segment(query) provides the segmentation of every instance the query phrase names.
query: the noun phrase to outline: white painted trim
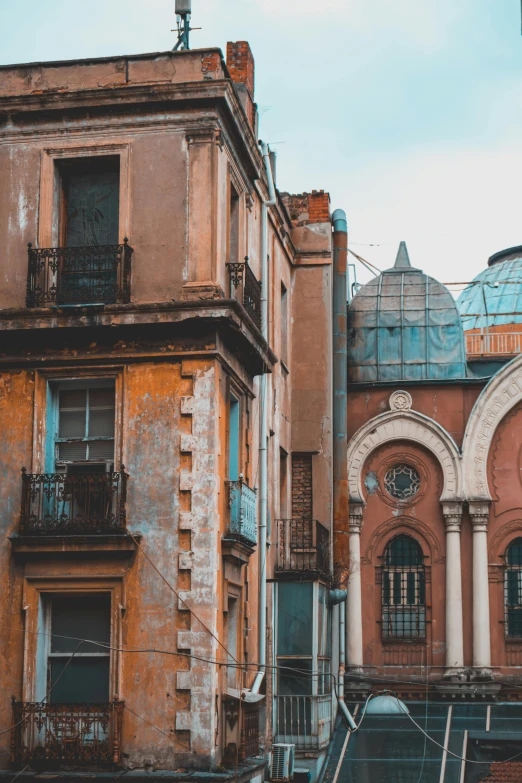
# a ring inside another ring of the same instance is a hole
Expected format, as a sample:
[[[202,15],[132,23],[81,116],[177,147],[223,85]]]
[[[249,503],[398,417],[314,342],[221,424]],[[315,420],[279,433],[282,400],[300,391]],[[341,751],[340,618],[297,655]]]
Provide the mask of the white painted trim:
[[[360,501],[364,497],[362,484],[364,466],[369,456],[378,447],[393,440],[406,440],[411,441],[431,451],[438,460],[442,468],[444,484],[440,501],[461,500],[463,495],[463,483],[461,457],[457,446],[449,434],[434,420],[415,411],[402,411],[393,410],[375,417],[362,426],[352,438],[348,446],[348,482],[351,501]]]
[[[522,355],[519,355],[501,369],[489,382],[482,391],[473,408],[467,424],[462,448],[465,485],[467,499],[486,500],[492,499],[489,487],[487,472],[488,456],[496,430],[500,422],[511,409],[522,400]]]

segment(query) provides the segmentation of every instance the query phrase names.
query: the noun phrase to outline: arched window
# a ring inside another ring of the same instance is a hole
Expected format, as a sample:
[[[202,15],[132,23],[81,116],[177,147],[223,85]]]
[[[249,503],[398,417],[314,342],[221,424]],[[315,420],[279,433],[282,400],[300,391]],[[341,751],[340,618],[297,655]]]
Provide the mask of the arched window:
[[[505,573],[504,593],[505,597],[505,607],[506,637],[522,637],[522,538],[519,537],[512,541],[506,550],[505,559],[506,564]]]
[[[390,542],[385,552],[382,585],[382,638],[407,639],[423,639],[426,633],[425,575],[422,549],[414,539],[407,535],[399,535]]]

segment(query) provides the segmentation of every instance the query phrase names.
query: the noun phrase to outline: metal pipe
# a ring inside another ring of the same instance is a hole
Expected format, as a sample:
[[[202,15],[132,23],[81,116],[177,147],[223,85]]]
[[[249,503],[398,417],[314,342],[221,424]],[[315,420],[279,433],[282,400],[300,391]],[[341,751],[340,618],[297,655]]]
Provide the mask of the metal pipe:
[[[260,568],[259,589],[259,661],[262,672],[266,669],[266,614],[267,598],[266,594],[267,584],[266,564],[267,556],[268,484],[268,414],[269,410],[268,401],[268,377],[265,372],[260,379],[260,429],[259,462],[260,491],[259,496],[259,564]],[[268,246],[268,208],[276,204],[276,196],[270,161],[270,154],[268,146],[265,142],[259,141],[265,167],[269,198],[262,201],[261,218],[261,328],[263,337],[269,343],[268,305],[269,281]]]
[[[348,239],[346,213],[339,209],[332,214],[333,236],[333,390],[334,394],[333,413],[333,519],[334,541],[334,568],[340,573],[349,566],[348,490],[347,439],[347,269]],[[339,653],[338,696],[339,708],[351,729],[356,729],[355,723],[344,701],[344,692],[346,629],[345,625],[346,607],[344,602],[339,605]]]

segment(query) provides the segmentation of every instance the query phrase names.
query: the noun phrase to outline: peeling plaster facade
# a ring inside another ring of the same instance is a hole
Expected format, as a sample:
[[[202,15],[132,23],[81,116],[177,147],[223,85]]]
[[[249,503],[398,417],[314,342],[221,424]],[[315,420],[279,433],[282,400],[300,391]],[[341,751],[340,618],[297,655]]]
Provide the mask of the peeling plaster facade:
[[[256,140],[256,119],[251,84],[234,84],[219,49],[3,67],[0,71],[0,230],[3,252],[0,262],[0,441],[2,530],[1,557],[0,730],[12,725],[11,696],[24,703],[38,701],[42,692],[42,602],[55,595],[110,594],[110,694],[125,702],[118,767],[147,770],[224,770],[234,752],[240,759],[243,743],[239,702],[231,697],[226,668],[207,661],[226,661],[231,635],[230,600],[237,608],[234,631],[236,657],[244,666],[235,683],[238,690],[251,688],[258,658],[259,548],[230,534],[231,399],[240,406],[235,461],[245,487],[256,489],[259,475],[259,375],[269,373],[269,514],[272,524],[267,547],[269,657],[273,660],[274,612],[272,579],[277,558],[276,519],[291,515],[291,467],[285,484],[281,479],[282,454],[310,453],[313,464],[313,516],[328,530],[331,524],[331,243],[328,194],[309,194],[310,214],[296,224],[280,196],[268,216],[269,278],[262,282],[269,302],[269,339],[266,343],[239,287],[232,286],[227,263],[245,258],[256,281],[261,275],[261,201],[268,197],[266,176]],[[73,381],[72,389],[110,384],[115,396],[114,472],[123,465],[128,477],[125,509],[127,533],[116,535],[21,535],[21,467],[32,475],[48,474],[54,446],[49,421],[50,396]],[[85,159],[92,168],[110,159],[119,171],[118,241],[132,247],[129,301],[26,307],[29,242],[37,249],[63,246],[63,192],[70,167]],[[275,734],[272,699],[278,684],[268,675],[260,712],[261,745],[258,757],[242,768],[243,780],[258,775]],[[8,770],[13,759],[9,733],[0,734],[0,768]]]

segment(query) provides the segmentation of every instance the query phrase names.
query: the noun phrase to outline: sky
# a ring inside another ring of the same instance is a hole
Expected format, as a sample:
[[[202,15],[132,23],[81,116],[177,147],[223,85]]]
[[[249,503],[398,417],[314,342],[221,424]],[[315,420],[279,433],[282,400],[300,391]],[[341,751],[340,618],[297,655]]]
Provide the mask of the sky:
[[[277,151],[277,187],[283,191],[328,190],[333,207],[347,211],[351,248],[382,270],[393,265],[399,241],[406,240],[412,264],[444,282],[469,281],[484,267],[490,254],[522,242],[522,48],[520,0],[220,0],[192,0],[193,18],[192,48],[218,45],[225,52],[227,40],[249,40],[256,62],[256,96],[260,117],[260,136]],[[0,60],[3,64],[170,50],[175,42],[174,0],[93,0],[81,4],[63,0],[0,0]],[[370,275],[358,266],[358,278],[365,282]]]

